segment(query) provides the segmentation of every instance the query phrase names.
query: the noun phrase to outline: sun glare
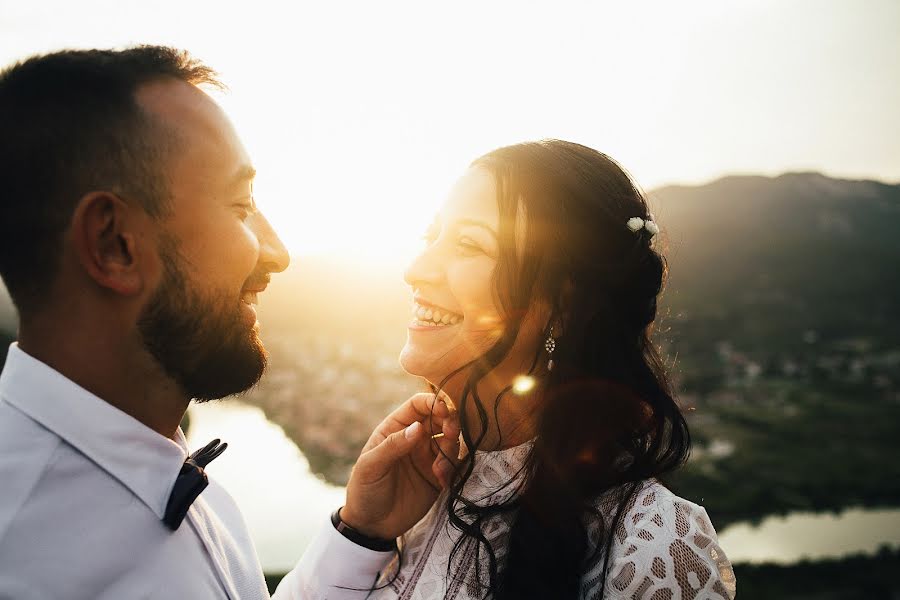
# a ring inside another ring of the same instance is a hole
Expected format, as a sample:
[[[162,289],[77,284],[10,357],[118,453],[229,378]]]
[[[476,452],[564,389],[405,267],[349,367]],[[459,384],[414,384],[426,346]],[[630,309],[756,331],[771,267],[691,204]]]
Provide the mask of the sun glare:
[[[297,255],[326,255],[361,263],[395,264],[407,261],[419,249],[421,236],[455,179],[464,169],[468,159],[440,159],[416,154],[403,137],[387,135],[385,124],[373,124],[369,133],[363,132],[352,142],[322,131],[314,135],[302,130],[304,123],[296,122],[277,127],[258,115],[258,108],[230,94],[213,94],[230,115],[247,147],[258,173],[254,185],[255,199],[291,253]]]
[[[515,378],[512,388],[513,392],[519,395],[523,395],[528,393],[535,387],[536,383],[535,379],[533,377],[525,375],[520,375]]]

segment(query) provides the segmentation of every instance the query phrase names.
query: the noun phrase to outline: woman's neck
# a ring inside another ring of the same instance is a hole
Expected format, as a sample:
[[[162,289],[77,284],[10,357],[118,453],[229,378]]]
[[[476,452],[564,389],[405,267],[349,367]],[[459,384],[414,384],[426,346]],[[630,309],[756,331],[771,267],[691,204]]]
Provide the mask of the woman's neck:
[[[537,432],[537,414],[540,403],[541,394],[538,386],[522,394],[510,389],[498,400],[500,393],[510,385],[505,378],[493,377],[489,374],[478,384],[478,395],[486,415],[486,431],[476,450],[491,451],[513,447],[533,439]],[[484,429],[473,396],[469,394],[466,403],[464,416],[468,430],[474,443]],[[448,385],[444,390],[456,408],[461,408],[464,379]]]

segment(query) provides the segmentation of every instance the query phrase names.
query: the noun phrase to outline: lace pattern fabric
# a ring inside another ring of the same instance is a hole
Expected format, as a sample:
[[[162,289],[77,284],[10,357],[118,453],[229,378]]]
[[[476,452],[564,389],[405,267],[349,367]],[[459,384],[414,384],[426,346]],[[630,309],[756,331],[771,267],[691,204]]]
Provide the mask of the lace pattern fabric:
[[[718,543],[715,531],[704,509],[675,495],[655,480],[642,482],[616,527],[607,571],[604,598],[618,600],[732,600],[735,596],[735,577],[730,563]],[[481,561],[475,561],[476,543],[467,543],[457,557],[459,567],[448,570],[451,553],[460,533],[448,523],[443,494],[425,517],[401,539],[403,559],[398,574],[391,584],[376,591],[371,597],[386,600],[471,600],[483,598],[483,591],[477,588],[474,568],[486,573],[486,558],[482,552]],[[499,502],[515,494],[521,471],[531,443],[501,451],[476,454],[474,472],[464,488],[465,497],[482,505]],[[491,519],[483,531],[495,550],[499,566],[503,564],[512,517]],[[590,600],[600,599],[603,559],[582,578],[582,598]],[[615,518],[616,504],[608,499],[598,501],[597,507],[607,526]],[[389,581],[397,569],[396,561],[385,572]],[[599,523],[588,523],[588,530],[599,528]]]
[[[698,600],[713,599],[732,600],[736,593],[736,583],[732,566],[718,542],[714,528],[703,508],[679,497],[657,482],[648,480],[641,487],[616,527],[607,575],[606,598],[653,600]],[[595,572],[593,579],[589,576],[583,579],[583,598],[599,598],[600,574]]]

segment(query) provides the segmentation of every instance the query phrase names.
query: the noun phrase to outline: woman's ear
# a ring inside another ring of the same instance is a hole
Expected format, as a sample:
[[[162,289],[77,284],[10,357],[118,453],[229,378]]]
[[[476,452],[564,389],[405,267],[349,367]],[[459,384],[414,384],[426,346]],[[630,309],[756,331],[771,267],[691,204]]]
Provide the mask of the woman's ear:
[[[138,234],[134,229],[133,209],[114,193],[97,191],[88,193],[80,199],[74,212],[70,227],[73,246],[77,260],[89,277],[100,286],[123,296],[135,296],[143,290],[144,279],[138,259],[139,254],[137,246]]]

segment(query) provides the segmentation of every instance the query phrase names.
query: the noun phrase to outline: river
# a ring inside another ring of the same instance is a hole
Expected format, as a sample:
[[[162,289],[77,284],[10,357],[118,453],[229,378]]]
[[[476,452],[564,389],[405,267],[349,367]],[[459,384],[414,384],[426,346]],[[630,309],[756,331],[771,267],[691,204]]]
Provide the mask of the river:
[[[308,462],[293,442],[256,407],[231,400],[191,406],[188,442],[191,448],[198,448],[217,436],[229,443],[229,449],[209,467],[210,474],[232,494],[243,513],[255,543],[264,571],[273,573],[286,571],[292,568],[317,530],[328,521],[329,514],[344,501],[344,489],[324,482],[310,472]],[[806,558],[812,559],[833,558],[856,553],[873,553],[882,545],[900,546],[900,509],[875,510],[849,509],[838,515],[801,513],[765,519],[759,526],[739,523],[729,527],[719,533],[720,542],[732,562],[773,562],[788,564]]]

